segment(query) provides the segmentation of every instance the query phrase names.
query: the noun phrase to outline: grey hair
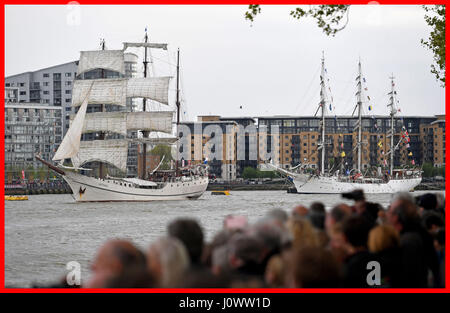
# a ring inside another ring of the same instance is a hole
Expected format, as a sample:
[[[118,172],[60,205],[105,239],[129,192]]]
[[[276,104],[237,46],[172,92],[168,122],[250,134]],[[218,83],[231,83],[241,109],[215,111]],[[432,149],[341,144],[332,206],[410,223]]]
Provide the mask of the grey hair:
[[[175,238],[171,237],[165,237],[159,239],[152,244],[151,248],[154,249],[161,265],[162,272],[161,283],[164,287],[170,286],[174,283],[178,282],[182,275],[183,275],[190,265],[189,256],[187,250],[181,241]]]
[[[391,204],[396,201],[400,200],[404,200],[410,202],[414,204],[415,202],[415,201],[412,195],[408,192],[398,192],[394,194],[391,199]]]

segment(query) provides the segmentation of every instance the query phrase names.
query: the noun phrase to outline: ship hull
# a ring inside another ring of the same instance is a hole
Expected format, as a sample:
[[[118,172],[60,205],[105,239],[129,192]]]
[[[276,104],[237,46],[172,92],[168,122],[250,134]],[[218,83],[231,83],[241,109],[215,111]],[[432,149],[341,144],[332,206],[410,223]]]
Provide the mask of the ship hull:
[[[75,201],[80,202],[135,202],[158,201],[196,199],[200,197],[205,191],[208,185],[208,177],[187,178],[185,181],[168,182],[161,188],[156,189],[138,188],[132,184],[115,180],[100,179],[82,175],[72,172],[68,172],[63,177],[70,187],[72,191],[72,195]]]
[[[297,193],[320,194],[338,194],[351,191],[357,189],[362,189],[367,194],[393,193],[412,190],[415,187],[420,184],[422,178],[396,179],[392,179],[386,183],[372,183],[346,182],[340,181],[335,177],[321,177],[314,176],[306,178],[306,175],[294,177],[294,184],[297,190]]]

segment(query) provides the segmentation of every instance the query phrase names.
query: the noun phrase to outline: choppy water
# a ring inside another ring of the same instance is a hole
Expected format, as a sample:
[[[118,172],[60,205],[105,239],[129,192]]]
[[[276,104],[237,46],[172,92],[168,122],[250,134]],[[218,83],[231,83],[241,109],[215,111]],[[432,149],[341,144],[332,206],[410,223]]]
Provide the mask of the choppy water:
[[[214,234],[221,228],[223,219],[227,214],[239,214],[246,215],[251,223],[262,216],[268,211],[275,208],[281,208],[288,212],[297,204],[308,205],[315,201],[321,201],[329,208],[339,202],[351,203],[342,199],[339,195],[311,195],[289,194],[284,191],[232,191],[230,196],[212,196],[208,190],[199,200],[132,203],[75,203],[70,195],[31,195],[28,201],[5,201],[6,261],[6,287],[29,287],[33,283],[45,283],[54,282],[66,273],[65,266],[67,262],[78,261],[82,267],[82,281],[89,277],[89,267],[99,246],[107,240],[113,238],[130,239],[144,250],[149,243],[157,238],[165,235],[167,223],[178,217],[192,217],[199,220],[204,230],[207,239],[211,239]],[[367,200],[378,202],[385,206],[390,202],[391,194],[369,195]]]

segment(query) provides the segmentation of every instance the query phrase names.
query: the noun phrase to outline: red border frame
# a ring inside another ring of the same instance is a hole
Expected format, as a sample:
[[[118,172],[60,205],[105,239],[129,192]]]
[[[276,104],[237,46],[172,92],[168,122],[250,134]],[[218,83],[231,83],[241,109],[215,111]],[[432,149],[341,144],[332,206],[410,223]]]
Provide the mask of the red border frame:
[[[0,273],[0,292],[9,293],[122,293],[275,293],[392,293],[450,293],[449,257],[446,258],[446,288],[434,289],[415,288],[383,289],[356,289],[352,288],[346,289],[338,289],[324,288],[316,289],[266,288],[262,289],[246,288],[223,288],[211,289],[207,288],[191,289],[182,288],[178,289],[147,288],[143,289],[124,289],[120,288],[110,289],[36,289],[14,288],[5,288],[5,235],[4,230],[0,237],[0,269],[4,269]],[[78,4],[85,5],[178,5],[184,4],[197,5],[249,5],[248,1],[238,0],[189,0],[185,1],[177,0],[127,0],[109,0],[105,1],[95,0],[77,0]],[[3,61],[0,66],[0,70],[4,73],[5,59],[5,5],[66,5],[71,1],[51,0],[34,1],[26,0],[0,0],[0,13],[2,20],[1,42],[2,46],[1,55]],[[315,1],[283,0],[279,2],[271,0],[259,0],[258,3],[267,5],[320,4],[336,4],[336,1],[325,0],[321,1]],[[447,4],[447,1],[424,1],[410,0],[406,2],[399,0],[377,0],[381,5],[400,5]],[[4,149],[0,151],[1,177],[4,177]],[[5,212],[4,203],[0,215],[1,228],[5,230]],[[367,5],[369,1],[359,1],[345,0],[343,4]],[[0,131],[4,134],[4,110],[0,110]],[[450,235],[447,230],[445,251],[448,252]],[[446,19],[446,57],[449,49],[447,44],[448,24]],[[2,91],[4,91],[4,75],[0,77]],[[4,147],[4,137],[3,134],[0,138],[0,144]],[[0,190],[0,197],[4,197],[4,185]],[[450,126],[446,122],[446,133],[450,131]],[[447,213],[446,225],[449,225],[450,218]],[[450,173],[450,169],[446,167],[446,177]],[[447,140],[446,147],[447,152],[450,145]],[[445,195],[447,199],[449,193],[446,188]],[[446,110],[450,107],[446,99]],[[446,88],[445,95],[448,100],[448,92]],[[448,11],[445,16],[448,17]]]

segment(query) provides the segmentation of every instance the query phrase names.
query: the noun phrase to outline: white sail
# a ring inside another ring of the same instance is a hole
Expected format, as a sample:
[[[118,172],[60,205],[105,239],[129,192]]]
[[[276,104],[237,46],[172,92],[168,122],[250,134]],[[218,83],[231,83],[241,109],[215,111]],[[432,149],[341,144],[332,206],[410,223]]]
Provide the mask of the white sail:
[[[98,112],[87,114],[85,120],[82,133],[103,132],[108,132],[120,134],[127,136],[126,117],[126,112]]]
[[[125,50],[129,47],[143,47],[160,49],[167,50],[167,44],[153,43],[137,42],[124,42],[123,45],[123,50]]]
[[[170,77],[152,77],[148,78],[129,78],[127,86],[127,97],[137,97],[148,98],[164,104],[168,105],[168,90]]]
[[[116,167],[125,172],[127,168],[128,140],[115,139],[113,140],[104,140],[82,141],[80,148],[77,154],[72,158],[72,162],[75,167],[80,167],[84,164],[88,162],[97,161],[110,164]]]
[[[155,112],[133,112],[127,113],[127,117],[126,126],[127,130],[134,130],[155,131],[162,132],[170,134],[172,133],[172,127],[173,111],[157,111]]]
[[[124,78],[84,80],[75,80],[72,92],[72,106],[79,106],[86,95],[87,90],[91,88],[88,101],[91,104],[111,104],[125,106],[127,97],[136,97],[147,98],[168,105],[168,90],[170,77],[153,77],[149,78],[132,78],[128,79]]]
[[[72,92],[72,106],[79,106],[85,94],[87,89],[91,88],[91,91],[88,97],[88,103],[93,104],[113,104],[122,106],[126,106],[126,85],[127,79],[123,78],[119,78],[117,79],[113,79],[75,80]]]
[[[172,127],[173,111],[156,111],[154,112],[99,112],[86,114],[82,133],[103,132],[108,132],[120,134],[126,136],[128,130],[138,130],[162,132],[168,134],[172,134]],[[74,115],[71,115],[71,126],[72,124]]]
[[[62,160],[67,158],[71,158],[72,156],[76,155],[79,150],[82,131],[88,103],[88,96],[85,96],[85,98],[73,121],[73,122],[62,141],[60,145],[53,158],[54,161],[58,160]]]
[[[122,74],[126,73],[125,72],[124,63],[124,54],[123,50],[97,50],[93,51],[81,51],[80,58],[78,66],[77,75],[78,75],[91,70],[100,68],[118,72]]]

